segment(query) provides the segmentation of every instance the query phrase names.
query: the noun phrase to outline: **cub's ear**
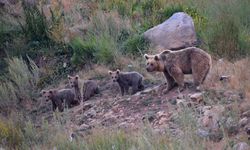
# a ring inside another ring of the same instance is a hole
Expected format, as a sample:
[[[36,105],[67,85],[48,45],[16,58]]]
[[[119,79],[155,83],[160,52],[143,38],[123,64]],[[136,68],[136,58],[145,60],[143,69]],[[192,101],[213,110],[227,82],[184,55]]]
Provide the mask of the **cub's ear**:
[[[69,74],[68,77],[68,79],[71,79],[72,78]]]
[[[120,72],[120,70],[118,68],[116,72],[118,75]]]
[[[76,75],[75,78],[77,81],[79,79],[79,75]]]
[[[109,74],[112,75],[112,71],[108,71]]]
[[[144,58],[146,59],[150,59],[149,58],[148,54],[144,54]]]
[[[41,95],[42,93],[42,95],[46,93],[46,90],[42,90],[40,93]]]
[[[51,90],[49,90],[49,93],[52,94],[54,92]]]
[[[159,61],[159,56],[157,55],[155,55],[154,58],[155,61]]]

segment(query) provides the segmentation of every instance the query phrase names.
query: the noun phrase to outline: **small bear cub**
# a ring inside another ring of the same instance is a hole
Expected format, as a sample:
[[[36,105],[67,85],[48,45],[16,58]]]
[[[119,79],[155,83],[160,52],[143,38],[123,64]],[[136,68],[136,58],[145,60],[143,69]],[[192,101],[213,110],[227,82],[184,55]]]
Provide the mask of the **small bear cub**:
[[[41,91],[42,97],[44,97],[46,101],[52,100],[52,107],[53,111],[55,111],[57,107],[59,111],[62,112],[64,108],[63,102],[64,103],[65,101],[65,105],[69,108],[70,108],[78,104],[78,101],[75,100],[75,95],[73,90],[71,89],[63,89],[59,90],[55,89],[52,89],[48,90],[43,90]]]
[[[134,94],[139,91],[144,90],[144,86],[142,82],[143,82],[143,77],[140,73],[136,72],[122,72],[118,69],[115,71],[109,71],[109,73],[111,77],[113,82],[117,82],[119,84],[121,91],[122,97],[124,94],[124,93],[128,94],[129,88],[130,87],[132,87],[132,94]]]
[[[77,98],[79,102],[81,102],[85,101],[89,99],[96,94],[98,94],[100,93],[98,84],[93,80],[84,80],[80,79],[78,75],[72,76],[68,75],[68,77],[69,85],[74,89],[76,98]]]

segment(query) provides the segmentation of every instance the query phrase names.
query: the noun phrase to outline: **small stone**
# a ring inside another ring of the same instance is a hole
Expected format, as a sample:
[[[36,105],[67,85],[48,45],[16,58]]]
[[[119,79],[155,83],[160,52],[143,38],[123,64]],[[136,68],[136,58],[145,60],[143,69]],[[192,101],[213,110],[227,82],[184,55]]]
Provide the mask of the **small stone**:
[[[170,104],[175,105],[177,104],[177,100],[174,98],[170,99],[169,100]]]
[[[249,118],[246,117],[242,118],[239,122],[239,126],[242,127],[246,126],[248,123],[248,119]]]
[[[234,122],[236,121],[232,119],[234,118],[229,117],[226,122],[226,129],[229,135],[235,135],[239,132],[239,128],[236,122]]]
[[[185,106],[186,102],[186,100],[184,99],[176,99],[177,106],[180,106],[178,107],[183,106],[181,107]]]
[[[246,111],[241,115],[245,117],[250,117],[250,110]]]
[[[241,143],[237,143],[237,144],[233,146],[233,150],[249,150],[250,148],[250,147],[247,143],[243,142],[239,142]]]
[[[250,135],[250,126],[247,126],[244,128],[246,133],[249,135]]]
[[[201,93],[195,93],[191,95],[190,96],[191,100],[196,103],[200,103],[203,99],[203,94]]]
[[[224,76],[221,76],[219,80],[222,81],[229,81],[231,77],[232,76],[226,75],[222,75]]]
[[[221,130],[215,131],[209,131],[202,129],[198,129],[197,132],[198,136],[199,136],[203,138],[207,138],[212,141],[217,142],[219,142],[223,137],[223,132]]]
[[[219,131],[212,131],[209,136],[209,139],[214,142],[218,142],[222,140],[223,138],[223,133],[220,129]]]
[[[198,129],[197,132],[198,136],[202,137],[203,138],[208,138],[209,136],[209,132],[205,130],[201,129]]]
[[[93,109],[89,111],[87,112],[86,112],[85,116],[89,118],[91,118],[95,116],[96,116],[96,111]]]

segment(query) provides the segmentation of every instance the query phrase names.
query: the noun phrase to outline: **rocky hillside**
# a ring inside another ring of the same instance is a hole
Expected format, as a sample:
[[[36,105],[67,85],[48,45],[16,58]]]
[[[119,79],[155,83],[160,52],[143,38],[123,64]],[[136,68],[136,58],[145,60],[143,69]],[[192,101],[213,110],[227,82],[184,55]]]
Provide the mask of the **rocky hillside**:
[[[41,0],[0,0],[0,124],[0,149],[61,149],[112,150],[181,149],[190,150],[211,149],[220,150],[227,149],[246,150],[250,149],[250,71],[249,66],[250,38],[249,0],[228,0],[224,1],[220,0],[201,1],[197,0],[180,0],[176,1],[162,0],[133,0],[129,1],[117,0],[53,0],[49,1]],[[178,50],[192,46],[199,47],[211,55],[213,60],[212,67],[205,82],[199,91],[195,90],[191,75],[185,76],[185,89],[181,92],[177,87],[166,93],[166,80],[162,73],[150,73],[146,71],[145,61],[143,54],[156,54],[161,52],[165,49]],[[65,108],[64,112],[52,111],[51,101],[47,102],[42,98],[40,93],[42,89],[63,88],[69,88],[67,76],[77,74],[84,80],[90,79],[97,81],[101,92],[83,103],[72,108]],[[145,89],[133,95],[121,96],[118,84],[111,81],[107,70],[119,69],[123,71],[136,71],[144,76]]]
[[[120,129],[129,133],[140,130],[143,126],[148,125],[152,128],[153,132],[160,134],[169,134],[174,137],[182,139],[186,131],[183,127],[183,124],[192,126],[195,134],[202,139],[207,140],[212,143],[220,143],[218,149],[222,149],[225,145],[223,144],[227,138],[235,142],[243,140],[244,141],[250,137],[249,132],[250,127],[249,114],[248,116],[250,106],[246,95],[238,90],[222,89],[206,89],[198,92],[193,88],[192,83],[186,83],[186,88],[183,92],[178,91],[178,88],[175,88],[169,92],[163,92],[167,85],[161,83],[150,85],[143,91],[139,92],[134,95],[121,96],[118,85],[109,80],[109,78],[105,78],[99,82],[100,85],[101,93],[80,105],[67,110],[63,113],[61,115],[67,118],[65,125],[68,135],[71,135],[75,138],[91,134],[97,129],[101,128],[116,130]],[[39,108],[38,108],[31,113],[35,116],[37,124],[41,124],[41,120],[53,121],[53,112],[49,103],[42,103]],[[221,81],[219,77],[217,80],[218,84],[225,86],[230,84],[230,77],[222,76]],[[250,148],[244,143],[238,143],[246,149]],[[234,145],[236,148],[238,145]]]

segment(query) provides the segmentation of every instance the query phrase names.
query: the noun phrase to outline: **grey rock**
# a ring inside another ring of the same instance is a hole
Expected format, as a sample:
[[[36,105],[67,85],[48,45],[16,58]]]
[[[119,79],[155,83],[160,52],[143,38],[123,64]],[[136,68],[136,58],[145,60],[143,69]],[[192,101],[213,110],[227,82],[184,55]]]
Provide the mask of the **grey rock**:
[[[203,99],[203,94],[199,92],[200,93],[195,93],[190,95],[190,99],[194,102],[196,103],[200,103]]]
[[[221,130],[215,131],[200,129],[197,130],[197,135],[201,137],[202,138],[207,138],[212,141],[217,142],[219,142],[223,137],[223,132]]]
[[[241,115],[245,117],[250,117],[250,110],[246,111]]]
[[[174,13],[171,17],[161,24],[158,25],[148,30],[144,33],[144,37],[150,41],[153,45],[158,46],[164,49],[170,49],[175,50],[193,46],[196,46],[197,42],[196,33],[195,31],[193,19],[187,14],[183,12]]]
[[[250,148],[250,147],[247,143],[243,142],[239,142],[241,143],[237,143],[237,144],[233,146],[233,150],[249,150]]]
[[[239,132],[239,128],[237,123],[233,118],[229,117],[226,122],[225,127],[229,135],[234,135],[238,133]]]
[[[239,126],[242,127],[246,126],[248,123],[248,119],[249,118],[246,117],[242,118],[239,122]]]
[[[205,130],[201,129],[198,129],[197,132],[198,136],[202,137],[203,138],[208,138],[209,136],[209,132]]]

